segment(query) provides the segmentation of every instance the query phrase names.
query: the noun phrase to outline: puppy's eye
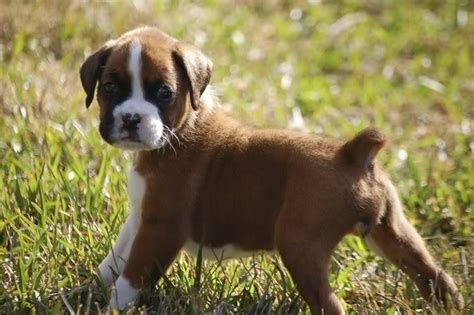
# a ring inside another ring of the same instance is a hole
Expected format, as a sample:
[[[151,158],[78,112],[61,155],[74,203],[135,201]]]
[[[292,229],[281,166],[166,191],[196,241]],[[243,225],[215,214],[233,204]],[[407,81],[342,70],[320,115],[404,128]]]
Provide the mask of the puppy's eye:
[[[114,83],[106,83],[104,86],[104,91],[108,94],[113,94],[117,93],[118,89],[118,85]]]
[[[158,89],[156,93],[156,96],[158,100],[163,101],[167,101],[171,99],[173,93],[172,92],[170,88],[164,85],[161,85]]]

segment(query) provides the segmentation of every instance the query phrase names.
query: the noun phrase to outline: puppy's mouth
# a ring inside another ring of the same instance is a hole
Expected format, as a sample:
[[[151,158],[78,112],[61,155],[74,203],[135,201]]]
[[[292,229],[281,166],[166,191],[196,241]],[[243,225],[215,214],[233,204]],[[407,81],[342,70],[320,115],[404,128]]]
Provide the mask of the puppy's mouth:
[[[123,124],[116,119],[109,122],[105,120],[101,122],[100,131],[102,136],[106,142],[118,148],[137,151],[146,150],[146,151],[160,148],[164,145],[163,132],[163,127],[160,120],[147,117],[149,116],[142,115],[141,122],[138,124]]]
[[[137,128],[131,129],[124,129],[122,128],[118,135],[118,140],[122,141],[133,142],[137,142],[137,143],[141,142],[137,131],[138,129]]]
[[[147,129],[139,129],[139,126],[131,128],[126,128],[123,126],[121,126],[116,129],[115,135],[111,137],[112,139],[109,143],[116,147],[123,149],[136,151],[134,150],[151,150],[161,148],[165,143],[164,138],[160,136],[152,143],[149,142],[147,136],[149,132],[147,134]]]
[[[132,150],[148,150],[152,148],[145,144],[140,138],[138,132],[138,128],[134,128],[130,129],[121,128],[121,129],[117,135],[117,137],[113,144],[113,145],[123,149]]]

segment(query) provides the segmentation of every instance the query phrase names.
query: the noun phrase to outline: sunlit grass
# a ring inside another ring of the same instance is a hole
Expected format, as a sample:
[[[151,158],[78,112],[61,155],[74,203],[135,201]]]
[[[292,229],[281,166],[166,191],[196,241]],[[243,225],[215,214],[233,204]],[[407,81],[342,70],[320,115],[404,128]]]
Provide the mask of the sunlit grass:
[[[325,3],[289,2],[257,2],[244,6],[228,1],[198,5],[186,2],[146,1],[103,3],[98,2],[38,1],[34,3],[0,2],[0,183],[0,313],[58,313],[69,309],[95,313],[104,308],[107,300],[107,290],[93,283],[96,268],[110,247],[127,212],[125,177],[131,156],[104,144],[97,132],[97,105],[86,111],[77,71],[84,57],[108,39],[134,27],[146,24],[157,25],[176,37],[196,43],[214,60],[213,84],[219,92],[222,106],[239,119],[259,127],[290,127],[334,137],[348,137],[368,125],[378,126],[388,137],[391,143],[379,156],[401,193],[408,216],[428,242],[429,248],[459,284],[468,306],[468,313],[473,312],[474,202],[474,56],[474,4],[464,1],[415,3],[410,1]],[[207,312],[265,314],[271,311],[294,314],[308,312],[278,257],[255,257],[239,261],[199,263],[183,254],[152,292],[144,292],[139,304],[158,313],[198,313]],[[402,273],[368,251],[360,239],[350,236],[338,248],[332,261],[331,284],[352,314],[432,313],[413,285]],[[302,112],[303,124],[298,118],[298,112]]]

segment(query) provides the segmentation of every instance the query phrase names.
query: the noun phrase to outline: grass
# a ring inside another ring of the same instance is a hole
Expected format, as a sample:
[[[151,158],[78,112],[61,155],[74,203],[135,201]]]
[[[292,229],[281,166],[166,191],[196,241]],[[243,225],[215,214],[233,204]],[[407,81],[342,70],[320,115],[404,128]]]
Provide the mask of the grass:
[[[95,269],[110,247],[127,212],[125,177],[131,155],[104,145],[97,132],[97,105],[86,111],[83,102],[85,96],[79,82],[78,69],[85,56],[109,38],[142,24],[158,25],[173,35],[200,45],[214,62],[213,84],[218,89],[223,107],[236,117],[254,126],[292,128],[335,137],[348,137],[369,124],[381,128],[391,141],[380,157],[402,195],[409,219],[426,239],[432,253],[454,277],[467,301],[467,314],[474,313],[474,135],[474,3],[470,1],[295,1],[242,1],[239,6],[232,1],[205,1],[198,5],[185,1],[117,1],[113,3],[41,0],[34,2],[4,1],[0,3],[0,183],[0,313],[58,313],[71,311],[98,313],[107,303],[107,290],[93,283]],[[257,256],[240,261],[199,263],[183,254],[153,291],[144,293],[140,300],[141,309],[161,313],[234,313],[265,314],[272,312],[295,314],[308,312],[278,257]],[[349,314],[387,314],[436,313],[421,298],[413,283],[399,271],[366,249],[362,241],[349,236],[338,247],[332,261],[331,283],[339,297],[345,301]]]

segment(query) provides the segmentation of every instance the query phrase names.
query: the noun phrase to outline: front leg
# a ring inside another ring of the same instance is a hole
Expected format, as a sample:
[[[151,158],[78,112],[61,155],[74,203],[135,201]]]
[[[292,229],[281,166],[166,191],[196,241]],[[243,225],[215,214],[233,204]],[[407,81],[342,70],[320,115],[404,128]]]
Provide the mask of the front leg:
[[[132,243],[138,229],[138,219],[136,214],[132,211],[122,226],[117,239],[113,247],[98,267],[100,276],[105,287],[107,287],[112,284],[116,275],[120,275],[125,267],[125,263],[128,259]]]
[[[128,179],[128,194],[130,202],[130,209],[129,214],[125,222],[122,226],[117,239],[112,249],[99,266],[99,271],[101,279],[106,287],[110,286],[116,278],[116,276],[121,274],[124,268],[129,256],[133,241],[138,231],[142,208],[142,200],[144,196],[146,188],[145,178],[136,171],[136,167],[135,165],[130,168]]]
[[[154,222],[148,222],[144,218],[140,226],[136,237],[132,245],[129,257],[127,261],[123,272],[115,283],[115,288],[112,292],[110,303],[110,308],[122,310],[130,303],[134,301],[140,289],[153,284],[161,277],[175,258],[184,243],[184,235],[179,230],[175,224],[163,222],[158,223]]]

